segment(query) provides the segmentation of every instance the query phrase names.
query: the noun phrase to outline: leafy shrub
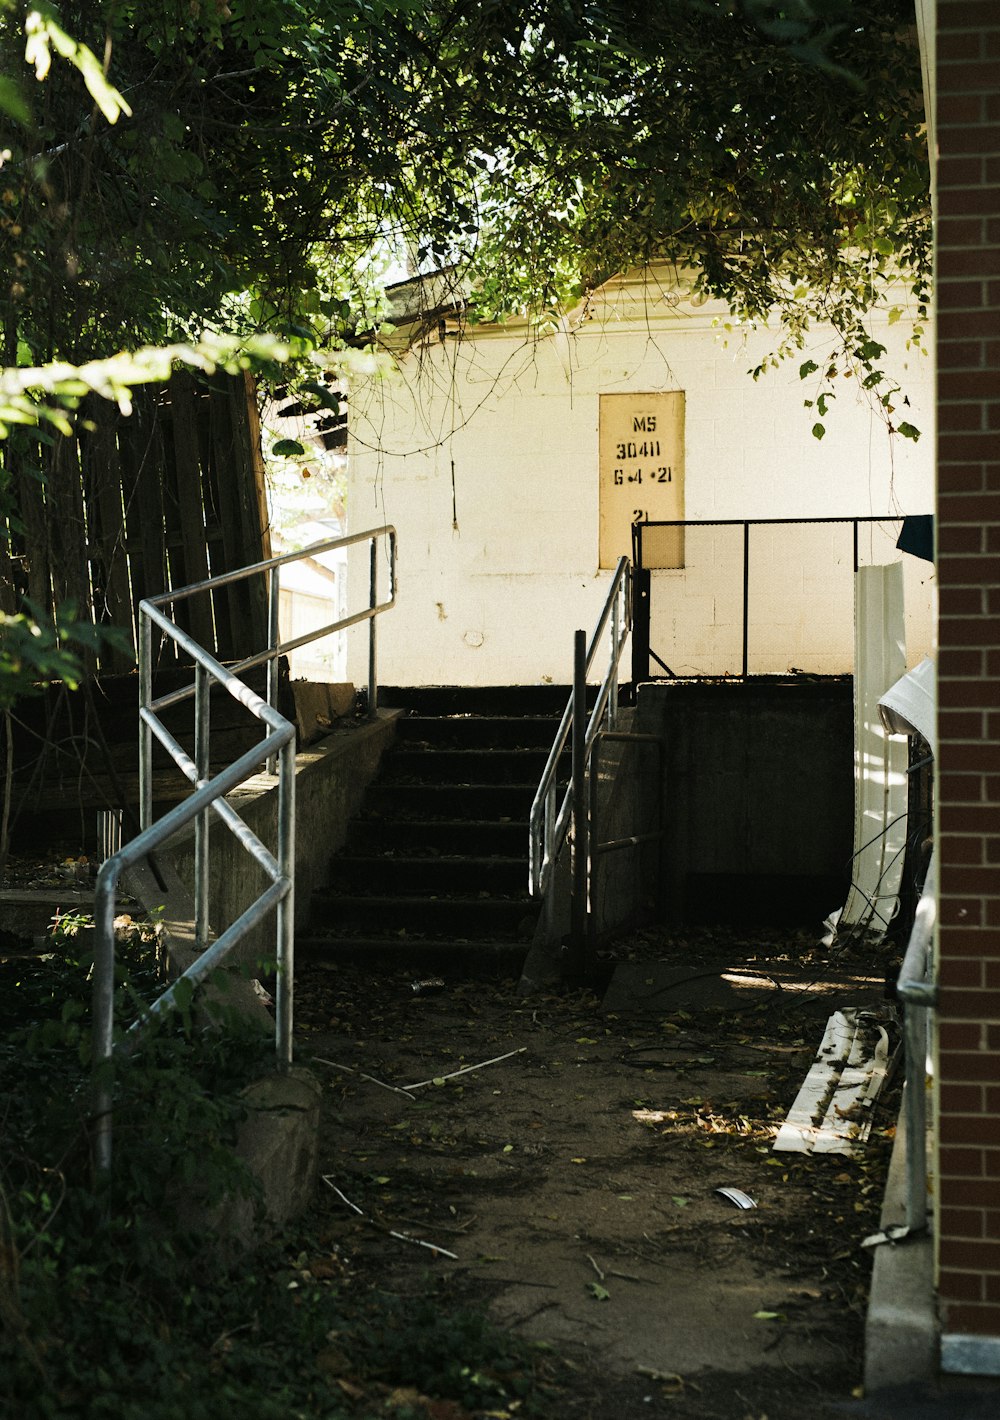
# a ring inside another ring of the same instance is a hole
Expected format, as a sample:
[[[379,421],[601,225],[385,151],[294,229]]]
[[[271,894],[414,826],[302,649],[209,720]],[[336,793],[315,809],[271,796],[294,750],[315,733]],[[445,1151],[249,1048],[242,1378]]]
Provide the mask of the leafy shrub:
[[[376,1420],[428,1420],[427,1396],[439,1398],[476,1416],[516,1407],[524,1417],[556,1414],[537,1350],[488,1325],[480,1315],[450,1307],[446,1297],[400,1299],[330,1263],[329,1245],[312,1237],[308,1219],[291,1239],[262,1235],[261,1245],[232,1266],[190,1222],[189,1200],[208,1206],[225,1196],[253,1190],[231,1147],[244,1114],[239,1091],[270,1056],[270,1043],[232,1021],[215,1030],[189,1009],[142,1035],[140,1046],[115,1066],[115,1161],[109,1188],[98,1188],[91,1173],[89,1062],[90,929],[85,922],[65,919],[44,958],[0,960],[0,1159],[0,1413],[22,1420],[213,1420],[229,1412],[255,1420]],[[150,944],[137,935],[123,944],[115,1007],[119,1032],[134,1020],[157,982]],[[314,1248],[328,1261],[315,1276],[308,1263]]]

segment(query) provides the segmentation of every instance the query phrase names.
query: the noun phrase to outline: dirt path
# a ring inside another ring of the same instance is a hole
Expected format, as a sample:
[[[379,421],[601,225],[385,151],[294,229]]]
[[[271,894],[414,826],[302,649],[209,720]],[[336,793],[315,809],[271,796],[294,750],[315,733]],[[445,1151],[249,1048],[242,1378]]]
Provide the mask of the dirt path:
[[[876,1228],[896,1102],[892,1094],[877,1113],[870,1141],[857,1158],[774,1154],[770,1144],[811,1062],[830,1011],[844,1005],[883,1005],[883,969],[871,955],[828,961],[801,939],[705,935],[685,942],[645,933],[625,946],[605,1004],[589,994],[518,1000],[511,982],[447,984],[440,991],[415,993],[407,975],[371,979],[357,970],[302,966],[296,987],[301,1052],[328,1087],[323,1149],[323,1227],[356,1276],[403,1294],[487,1306],[493,1319],[526,1338],[550,1343],[574,1362],[580,1376],[559,1416],[615,1420],[636,1416],[787,1420],[838,1413],[861,1380],[863,1319],[870,1262],[859,1241]],[[758,1206],[742,1211],[715,1189],[742,1189]],[[510,1053],[508,1058],[448,1079],[452,1072]],[[438,1245],[440,1253],[390,1235],[392,1231]]]

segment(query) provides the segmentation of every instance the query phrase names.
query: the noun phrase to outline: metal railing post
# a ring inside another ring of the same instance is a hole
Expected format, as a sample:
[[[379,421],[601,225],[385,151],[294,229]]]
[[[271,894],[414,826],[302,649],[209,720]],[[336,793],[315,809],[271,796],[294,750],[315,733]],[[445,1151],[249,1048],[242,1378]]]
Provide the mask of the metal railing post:
[[[153,798],[152,785],[152,731],[143,712],[149,712],[152,702],[152,669],[151,660],[152,628],[151,623],[140,603],[139,614],[139,778],[140,800],[140,830],[148,829],[152,821]]]
[[[291,740],[282,747],[278,811],[278,862],[280,874],[288,883],[288,891],[277,906],[277,948],[278,952],[275,999],[277,1064],[280,1071],[290,1069],[293,1055],[294,924],[295,788],[295,741]]]
[[[631,677],[633,686],[649,679],[650,669],[651,574],[648,569],[637,567],[634,572],[633,615],[631,667]]]
[[[275,566],[270,569],[268,588],[268,649],[270,654],[267,662],[266,681],[266,700],[272,709],[278,710],[279,665],[276,651],[280,641],[280,568]],[[273,755],[268,757],[266,764],[266,772],[272,776],[277,772],[277,760]]]
[[[586,636],[582,629],[575,632],[572,731],[572,879],[570,976],[580,977],[583,972],[587,923],[589,864],[588,828],[589,800],[586,787],[587,757],[586,663],[587,659]]]
[[[588,909],[586,923],[584,962],[585,978],[588,982],[593,982],[596,963],[598,894],[597,885],[599,855],[595,851],[599,835],[597,830],[600,751],[602,735],[599,731],[593,742],[587,776],[587,815],[588,823],[587,846],[588,853],[587,896]]]
[[[650,644],[651,588],[650,572],[643,566],[643,525],[638,521],[632,524],[633,562],[631,577],[631,679],[633,688],[641,682],[649,679]]]
[[[195,861],[194,866],[195,936],[197,949],[202,950],[207,946],[209,934],[209,863],[210,811],[207,806],[195,819]],[[199,663],[195,671],[195,788],[201,788],[210,779],[210,685],[207,670]]]
[[[113,858],[101,866],[95,886],[94,918],[95,924],[95,952],[93,970],[92,1014],[93,1018],[91,1045],[93,1065],[93,1156],[98,1183],[105,1184],[110,1176],[112,1152],[112,1082],[111,1077],[113,1045],[115,888],[118,874]]]
[[[749,522],[743,521],[743,592],[742,615],[742,675],[745,680],[748,674],[749,607]]]
[[[369,659],[368,682],[368,716],[374,718],[376,713],[377,687],[376,661],[377,655],[377,635],[375,618],[373,615],[369,621]],[[370,608],[374,608],[378,605],[377,592],[378,581],[377,570],[378,561],[377,556],[377,537],[373,536],[370,549]]]
[[[608,705],[608,726],[614,729],[618,718],[618,654],[620,641],[622,584],[620,582],[613,606],[610,651],[610,681]]]

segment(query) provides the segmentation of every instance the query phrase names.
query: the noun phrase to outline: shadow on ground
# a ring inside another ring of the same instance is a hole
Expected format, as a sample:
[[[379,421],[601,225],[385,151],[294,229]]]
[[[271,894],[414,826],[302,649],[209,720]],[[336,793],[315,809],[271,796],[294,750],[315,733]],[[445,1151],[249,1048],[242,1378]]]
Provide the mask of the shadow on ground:
[[[876,1229],[898,1100],[892,1089],[877,1107],[870,1138],[854,1157],[775,1154],[772,1140],[810,1065],[830,1011],[850,1005],[884,1008],[885,963],[874,949],[823,953],[806,936],[701,932],[683,939],[649,931],[621,945],[604,999],[585,993],[518,999],[512,982],[448,983],[414,992],[410,976],[304,964],[296,981],[300,1050],[326,1086],[319,1227],[358,1285],[485,1308],[503,1328],[554,1347],[573,1367],[559,1418],[661,1416],[730,1420],[799,1420],[857,1409],[870,1258],[860,1241]],[[742,1211],[716,1189],[744,1191],[757,1206]]]

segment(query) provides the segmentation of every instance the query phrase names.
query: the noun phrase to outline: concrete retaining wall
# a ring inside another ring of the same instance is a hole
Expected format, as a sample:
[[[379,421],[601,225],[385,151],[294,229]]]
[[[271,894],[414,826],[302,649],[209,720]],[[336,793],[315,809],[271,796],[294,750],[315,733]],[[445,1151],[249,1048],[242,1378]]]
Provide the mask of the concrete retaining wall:
[[[742,924],[819,921],[845,900],[853,835],[853,701],[851,680],[765,679],[748,681],[661,682],[639,688],[637,729],[665,737],[665,765],[661,783],[651,772],[641,778],[647,797],[662,795],[666,835],[656,868],[661,880],[647,884],[647,891],[662,887],[668,921],[731,921]],[[649,803],[643,817],[654,817]]]
[[[349,819],[359,810],[366,788],[377,772],[384,752],[394,739],[397,711],[384,711],[368,723],[346,727],[296,755],[296,836],[295,919],[297,929],[308,923],[313,890],[325,883],[330,857],[344,844]],[[264,873],[224,825],[218,822],[212,824],[210,851],[210,922],[217,936],[233,923],[267,885]],[[228,797],[228,802],[271,850],[276,850],[277,780],[266,775],[257,775]],[[274,927],[270,919],[252,932],[236,952],[236,959],[245,964],[274,958]],[[164,850],[182,882],[191,890],[194,883],[194,832],[193,827]]]

